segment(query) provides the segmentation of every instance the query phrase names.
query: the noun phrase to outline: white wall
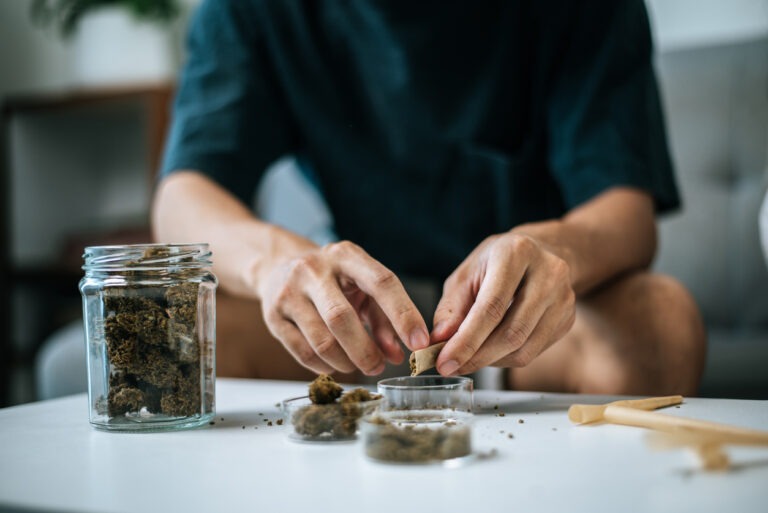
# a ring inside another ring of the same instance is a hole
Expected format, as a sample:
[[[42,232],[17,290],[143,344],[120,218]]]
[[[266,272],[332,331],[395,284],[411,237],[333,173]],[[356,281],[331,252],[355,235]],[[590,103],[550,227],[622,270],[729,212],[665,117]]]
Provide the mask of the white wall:
[[[71,41],[63,41],[56,31],[35,26],[30,21],[29,12],[31,0],[0,0],[0,101],[9,94],[14,94],[56,90],[72,86],[75,82],[72,69],[73,58]],[[172,28],[172,36],[176,43],[177,53],[183,39],[183,32],[190,13],[201,0],[179,0],[182,7],[182,17]]]
[[[0,99],[11,93],[29,92],[31,90],[44,90],[60,88],[67,85],[69,78],[68,66],[70,57],[66,47],[55,34],[32,28],[29,19],[29,0],[0,0]]]
[[[657,49],[662,52],[687,49],[695,47],[725,45],[759,39],[768,36],[768,0],[646,0],[651,17]]]

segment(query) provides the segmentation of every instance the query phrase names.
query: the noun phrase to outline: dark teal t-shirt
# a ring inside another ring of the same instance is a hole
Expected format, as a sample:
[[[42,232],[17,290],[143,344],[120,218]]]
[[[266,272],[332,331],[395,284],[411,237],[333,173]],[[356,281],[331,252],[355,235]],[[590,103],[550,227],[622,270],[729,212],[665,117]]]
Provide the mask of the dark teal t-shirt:
[[[267,165],[285,154],[297,154],[310,163],[333,215],[338,236],[355,242],[396,272],[443,279],[488,235],[505,231],[521,223],[557,217],[612,186],[632,186],[651,192],[659,212],[678,206],[679,199],[672,172],[652,62],[652,44],[643,0],[480,1],[342,0],[206,0],[196,14],[189,35],[189,58],[181,77],[163,169],[164,175],[179,169],[198,169],[248,203]]]

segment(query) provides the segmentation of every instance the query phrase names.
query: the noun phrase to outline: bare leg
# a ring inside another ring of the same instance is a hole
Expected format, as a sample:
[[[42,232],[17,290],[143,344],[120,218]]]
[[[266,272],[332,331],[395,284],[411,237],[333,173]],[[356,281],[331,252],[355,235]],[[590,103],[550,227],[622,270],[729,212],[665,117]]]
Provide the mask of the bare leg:
[[[648,273],[635,273],[612,282],[578,301],[576,323],[569,334],[551,347],[525,368],[509,369],[507,385],[515,389],[603,394],[625,394],[654,395],[673,394],[696,395],[704,363],[706,336],[697,306],[683,286],[670,277]]]

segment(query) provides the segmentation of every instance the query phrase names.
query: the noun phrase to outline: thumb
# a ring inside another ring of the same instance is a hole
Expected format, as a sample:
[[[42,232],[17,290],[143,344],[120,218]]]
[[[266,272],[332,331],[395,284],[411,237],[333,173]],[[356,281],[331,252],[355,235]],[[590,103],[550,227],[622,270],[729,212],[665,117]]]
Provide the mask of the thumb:
[[[457,332],[459,327],[465,318],[473,303],[475,298],[469,281],[458,281],[450,278],[446,282],[443,289],[443,294],[437,306],[433,319],[433,329],[430,337],[432,343],[444,341],[450,338]]]

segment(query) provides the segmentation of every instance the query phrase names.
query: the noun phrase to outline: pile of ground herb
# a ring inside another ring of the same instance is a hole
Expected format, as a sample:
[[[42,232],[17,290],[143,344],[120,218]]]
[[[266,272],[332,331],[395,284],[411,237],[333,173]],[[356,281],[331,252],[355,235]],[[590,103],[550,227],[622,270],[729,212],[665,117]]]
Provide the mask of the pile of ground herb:
[[[104,333],[110,366],[109,389],[107,400],[107,414],[112,417],[143,412],[179,417],[190,416],[201,412],[201,346],[197,333],[198,283],[184,282],[166,287],[127,286],[106,288],[104,292]],[[202,354],[206,357],[212,349],[212,343],[204,341]]]
[[[395,422],[381,417],[375,417],[370,420],[372,427],[365,440],[365,452],[371,458],[382,461],[405,463],[425,463],[446,460],[469,455],[471,451],[471,437],[469,427],[452,421],[447,421],[439,427],[423,427],[408,423]]]
[[[322,374],[309,385],[309,397],[313,404],[302,407],[293,414],[291,421],[297,434],[308,440],[322,440],[333,441],[354,439],[357,430],[358,421],[363,414],[372,409],[375,403],[370,402],[380,398],[380,395],[372,394],[364,388],[358,388],[343,394],[343,388],[330,376]]]

